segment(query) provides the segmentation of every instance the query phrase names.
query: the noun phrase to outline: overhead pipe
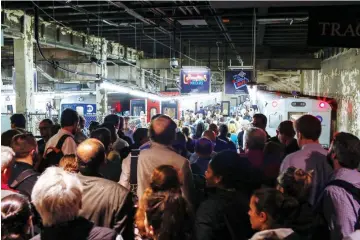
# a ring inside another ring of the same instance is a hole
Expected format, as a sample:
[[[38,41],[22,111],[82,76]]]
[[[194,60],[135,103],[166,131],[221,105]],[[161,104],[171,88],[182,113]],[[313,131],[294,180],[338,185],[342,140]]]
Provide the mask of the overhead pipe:
[[[237,50],[234,43],[233,42],[225,26],[224,25],[220,16],[215,16],[215,19],[219,27],[228,43],[237,56],[241,59],[240,55]],[[213,15],[216,15],[216,11],[212,8],[210,6],[210,10]]]
[[[156,24],[156,23],[148,19],[145,19],[144,17],[137,13],[133,10],[129,8],[125,5],[122,2],[118,1],[107,0],[109,3],[119,8],[123,8],[127,13],[145,23],[148,24],[154,25],[156,29],[163,33],[169,35],[171,38],[172,33],[164,28],[160,26],[159,28]],[[166,47],[170,49],[170,50],[174,50],[175,52],[180,53],[180,52],[165,44],[146,34],[143,28],[143,31],[142,31],[144,35],[145,36],[154,41],[155,41],[161,45]],[[198,62],[197,61],[184,54],[183,54],[185,57],[196,62]],[[180,40],[176,38],[176,40],[177,40],[179,41]]]
[[[129,65],[130,66],[131,66],[144,71],[144,72],[148,73],[157,78],[161,79],[165,79],[171,81],[175,81],[176,83],[176,79],[165,78],[155,74],[148,70],[144,69],[123,59],[119,58],[118,60]],[[110,63],[115,64],[113,65],[119,66],[118,64],[112,61],[109,60],[106,62]],[[112,80],[114,79],[109,79],[103,78],[106,80]],[[161,81],[156,79],[155,80],[161,83]]]
[[[308,21],[309,17],[304,17],[302,18],[261,18],[257,19],[257,22],[260,24],[274,24],[284,22],[290,22],[290,25],[295,22],[304,22]]]

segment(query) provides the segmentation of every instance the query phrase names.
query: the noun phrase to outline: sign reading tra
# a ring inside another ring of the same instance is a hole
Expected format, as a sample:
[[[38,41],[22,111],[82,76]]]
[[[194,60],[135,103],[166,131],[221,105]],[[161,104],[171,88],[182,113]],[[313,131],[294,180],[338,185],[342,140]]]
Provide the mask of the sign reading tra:
[[[312,46],[329,47],[343,47],[356,48],[360,47],[360,8],[356,6],[353,8],[345,8],[341,7],[331,8],[321,8],[310,12],[308,26],[308,45]]]

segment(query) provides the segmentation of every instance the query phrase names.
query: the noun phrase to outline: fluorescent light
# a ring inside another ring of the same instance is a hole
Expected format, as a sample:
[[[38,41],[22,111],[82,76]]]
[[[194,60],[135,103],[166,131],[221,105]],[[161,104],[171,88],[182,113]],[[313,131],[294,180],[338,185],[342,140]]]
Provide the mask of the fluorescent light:
[[[129,93],[129,91],[130,89],[125,87],[110,83],[106,82],[102,82],[104,83],[101,83],[100,88],[102,88],[110,91],[114,91],[120,93]]]
[[[221,97],[222,92],[216,92],[218,93],[202,94],[195,94],[179,96],[167,97],[163,98],[163,101],[178,100],[192,100],[190,99],[204,100]]]
[[[121,86],[116,84],[113,84],[108,82],[104,82],[102,83],[101,83],[100,87],[105,89],[111,91],[111,93],[124,93],[132,95],[138,97],[144,98],[148,98],[152,100],[161,101],[162,99],[162,97],[155,94],[149,93],[142,91],[138,90],[134,90],[128,87]]]
[[[231,70],[249,70],[253,69],[253,66],[229,66],[227,67]]]

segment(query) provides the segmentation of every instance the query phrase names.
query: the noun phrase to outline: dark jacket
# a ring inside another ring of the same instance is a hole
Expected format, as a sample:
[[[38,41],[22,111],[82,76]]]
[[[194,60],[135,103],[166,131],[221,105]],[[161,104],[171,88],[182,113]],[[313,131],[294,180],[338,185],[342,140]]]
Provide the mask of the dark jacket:
[[[316,226],[315,213],[314,215],[312,207],[306,200],[301,202],[297,212],[292,218],[291,223],[288,224],[298,235],[302,237],[301,239],[308,239],[312,236],[313,230]]]
[[[250,150],[245,154],[240,154],[242,161],[246,161],[250,163],[253,168],[254,173],[256,177],[255,181],[256,181],[257,184],[264,184],[270,187],[275,187],[277,177],[279,174],[279,170],[281,162],[281,160],[278,156],[270,154],[265,156],[262,150]]]
[[[234,191],[229,191],[220,189],[216,189],[209,196],[199,207],[196,214],[195,225],[195,239],[200,240],[239,239],[240,240],[244,239],[248,239],[252,236],[252,232],[248,214],[249,204],[249,195]]]
[[[240,131],[238,134],[238,138],[237,136],[238,140],[238,144],[240,149],[243,150],[244,148],[244,144],[243,140],[245,139],[243,139],[245,131],[243,130],[244,131]]]
[[[10,175],[8,182],[8,186],[12,186],[10,185],[18,178],[21,173],[28,170],[28,174],[25,175],[32,175],[32,176],[19,183],[17,187],[14,189],[25,195],[30,199],[31,197],[32,190],[40,174],[35,171],[32,165],[22,162],[15,162],[12,166],[11,168]]]
[[[134,211],[131,193],[126,188],[115,182],[98,177],[85,176],[79,173],[78,176],[83,186],[82,208],[79,215],[93,222],[97,226],[112,228],[122,235],[125,240],[134,238],[133,219],[134,215]]]
[[[207,157],[204,158],[200,157],[199,157],[195,163],[191,164],[192,173],[195,174],[203,175],[204,176],[207,169],[209,163],[211,159],[211,156]]]
[[[296,139],[293,139],[285,148],[285,156],[286,156],[290,154],[299,150],[301,149],[299,147]]]
[[[80,217],[72,221],[49,227],[43,227],[41,234],[34,237],[30,240],[115,240],[117,236],[116,231],[108,228],[94,226],[94,224],[86,219]]]
[[[195,146],[195,142],[192,138],[188,138],[186,143],[186,147],[189,152],[194,153],[195,149],[194,151]]]

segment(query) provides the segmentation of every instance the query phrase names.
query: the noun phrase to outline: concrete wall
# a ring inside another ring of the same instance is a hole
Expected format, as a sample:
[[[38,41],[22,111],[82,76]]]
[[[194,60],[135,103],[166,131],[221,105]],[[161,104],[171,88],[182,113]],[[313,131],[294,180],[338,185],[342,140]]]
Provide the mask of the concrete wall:
[[[337,114],[336,131],[344,131],[349,132],[357,136],[360,136],[360,49],[351,49],[325,60],[322,62],[320,71],[303,71],[303,75],[302,92],[309,95],[330,97],[335,99],[337,103]]]

